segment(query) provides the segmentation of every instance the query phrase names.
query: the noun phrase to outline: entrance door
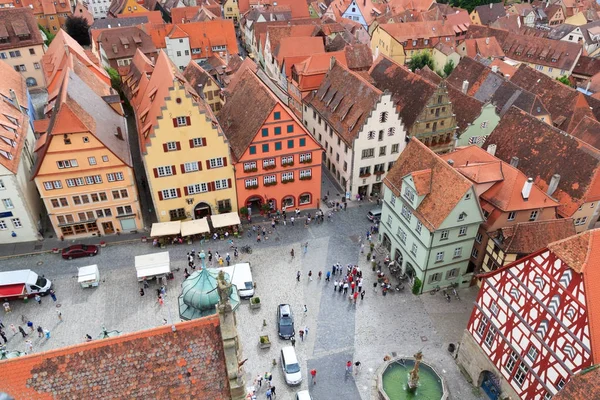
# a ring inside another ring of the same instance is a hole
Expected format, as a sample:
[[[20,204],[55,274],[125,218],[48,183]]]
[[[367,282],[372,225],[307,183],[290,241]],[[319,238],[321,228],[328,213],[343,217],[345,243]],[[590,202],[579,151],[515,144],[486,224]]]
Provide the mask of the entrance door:
[[[372,189],[371,191],[373,195],[381,195],[382,182],[377,182],[379,183],[375,183],[372,185]]]
[[[258,197],[253,197],[247,200],[246,206],[250,211],[252,216],[253,215],[259,215],[259,214],[261,210],[262,202],[262,198],[257,196]]]
[[[211,209],[209,205],[207,203],[201,202],[196,205],[194,209],[194,218],[196,219],[200,219],[207,216],[211,215]]]
[[[387,234],[385,232],[383,235],[383,239],[382,243],[384,248],[386,248],[389,253],[391,250],[391,242]]]
[[[113,234],[114,232],[114,228],[113,223],[109,221],[110,222],[103,222],[102,225],[104,233],[105,234]]]
[[[366,197],[368,192],[368,185],[363,185],[365,186],[360,186],[358,189],[358,194],[362,197]]]
[[[136,225],[135,218],[129,218],[127,219],[122,219],[120,220],[122,233],[123,232],[125,232],[137,229]]]
[[[482,371],[483,377],[481,387],[482,389],[491,400],[495,400],[499,399],[500,393],[500,386],[498,381],[497,383],[497,379],[490,371]]]

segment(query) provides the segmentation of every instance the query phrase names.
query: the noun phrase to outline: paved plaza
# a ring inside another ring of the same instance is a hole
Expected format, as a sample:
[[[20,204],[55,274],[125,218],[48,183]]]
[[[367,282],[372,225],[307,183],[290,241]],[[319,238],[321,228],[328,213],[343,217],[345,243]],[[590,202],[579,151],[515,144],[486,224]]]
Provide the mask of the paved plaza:
[[[365,215],[375,204],[366,203],[334,213],[333,222],[304,227],[303,222],[285,226],[279,225],[266,241],[258,244],[246,235],[236,245],[251,244],[253,251],[252,255],[240,254],[240,261],[250,261],[262,307],[250,310],[247,300],[243,301],[236,314],[241,339],[247,385],[251,386],[256,375],[271,371],[279,399],[292,399],[297,390],[309,388],[315,400],[340,399],[372,399],[372,376],[387,354],[411,355],[419,350],[423,351],[424,359],[443,374],[453,399],[476,399],[469,384],[464,380],[447,349],[448,344],[459,340],[466,325],[476,292],[475,288],[460,291],[462,300],[448,303],[441,295],[416,297],[408,290],[383,296],[380,290],[373,289],[374,273],[367,267],[366,256],[360,255],[359,236],[364,237],[370,224]],[[1,260],[0,271],[29,268],[53,280],[58,298],[56,305],[50,297],[44,297],[41,306],[31,300],[27,303],[13,302],[13,312],[2,317],[9,338],[8,349],[26,351],[25,339],[10,332],[9,324],[21,324],[21,315],[52,332],[49,340],[37,338],[37,332],[32,333],[35,352],[71,345],[83,342],[86,333],[97,339],[103,325],[109,330],[130,332],[162,325],[164,320],[178,321],[177,299],[186,263],[185,253],[191,249],[219,251],[223,255],[228,251],[226,241],[211,242],[203,244],[168,246],[175,275],[175,280],[169,281],[166,305],[157,304],[156,283],[152,282],[144,297],[140,297],[134,266],[134,255],[163,251],[141,242],[113,245],[102,249],[97,257],[66,261],[53,253]],[[292,388],[285,385],[279,362],[279,350],[291,342],[278,339],[276,327],[276,305],[289,302],[295,315],[296,332],[308,326],[308,334],[303,342],[297,337],[296,349],[301,362],[304,381],[300,387]],[[343,264],[358,264],[364,272],[366,296],[354,306],[345,296],[333,290],[333,281],[318,280],[317,272],[331,270],[331,265],[338,261]],[[77,267],[97,263],[102,277],[99,288],[82,289],[76,281]],[[363,367],[357,377],[345,377],[345,361],[360,360]],[[268,334],[272,343],[271,349],[259,349],[259,335]],[[317,369],[317,385],[311,385],[307,371]],[[264,384],[257,398],[266,398]],[[306,254],[300,248],[306,241],[309,245]],[[295,278],[297,270],[302,272],[300,283]],[[313,280],[309,282],[307,272],[313,270]],[[62,311],[63,321],[58,321],[57,310]],[[293,247],[296,255],[293,260],[289,253]]]

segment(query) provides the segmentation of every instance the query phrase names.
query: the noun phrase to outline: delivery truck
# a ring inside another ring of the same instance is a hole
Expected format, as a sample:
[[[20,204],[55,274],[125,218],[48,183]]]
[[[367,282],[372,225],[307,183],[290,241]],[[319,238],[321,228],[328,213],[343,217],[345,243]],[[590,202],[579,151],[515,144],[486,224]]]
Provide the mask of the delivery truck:
[[[231,283],[237,287],[240,298],[249,298],[254,296],[254,284],[251,270],[251,266],[249,262],[247,263],[243,263],[232,265],[232,266],[216,268],[216,270],[221,270],[230,275]]]
[[[17,270],[15,271],[0,272],[0,299],[7,300],[30,297],[37,294],[42,295],[47,295],[52,285],[51,281],[31,270]]]

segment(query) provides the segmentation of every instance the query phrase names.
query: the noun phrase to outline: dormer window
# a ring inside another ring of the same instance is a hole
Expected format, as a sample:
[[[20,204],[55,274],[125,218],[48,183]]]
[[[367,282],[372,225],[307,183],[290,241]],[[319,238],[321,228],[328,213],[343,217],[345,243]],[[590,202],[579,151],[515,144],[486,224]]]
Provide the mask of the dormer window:
[[[409,186],[406,186],[404,192],[404,197],[410,201],[411,202],[413,202],[415,193],[414,192]]]

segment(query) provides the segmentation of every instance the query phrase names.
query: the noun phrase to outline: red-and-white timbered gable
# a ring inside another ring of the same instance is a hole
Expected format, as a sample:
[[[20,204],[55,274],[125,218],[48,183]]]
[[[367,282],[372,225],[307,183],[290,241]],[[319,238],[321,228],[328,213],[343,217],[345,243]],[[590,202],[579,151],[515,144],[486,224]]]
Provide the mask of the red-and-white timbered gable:
[[[482,285],[467,329],[487,356],[522,399],[548,399],[564,386],[572,375],[591,365],[593,360],[583,275],[575,271],[549,250],[545,249],[507,266],[482,276]]]

